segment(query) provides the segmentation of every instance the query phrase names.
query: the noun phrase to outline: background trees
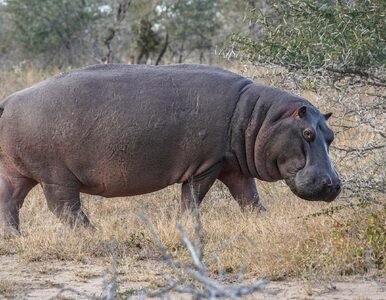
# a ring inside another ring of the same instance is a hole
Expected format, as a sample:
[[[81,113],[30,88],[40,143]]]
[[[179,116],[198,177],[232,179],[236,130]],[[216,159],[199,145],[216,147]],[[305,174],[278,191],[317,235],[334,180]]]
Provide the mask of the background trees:
[[[228,38],[233,34],[234,48],[253,62],[274,64],[299,69],[315,69],[332,72],[336,75],[343,72],[355,75],[371,75],[370,68],[385,64],[386,51],[385,40],[386,25],[385,20],[386,2],[382,0],[348,1],[342,0],[321,1],[301,0],[278,1],[208,0],[152,0],[148,1],[132,0],[82,0],[78,1],[60,0],[1,0],[0,5],[0,55],[21,53],[17,59],[37,60],[44,63],[69,65],[96,62],[130,62],[143,63],[180,62],[188,60],[202,62],[210,62],[214,57],[214,48],[222,49],[230,45]]]
[[[183,62],[188,59],[203,62],[210,62],[213,57],[214,47],[224,45],[225,37],[231,33],[237,20],[227,18],[228,12],[233,7],[240,9],[243,5],[233,5],[231,1],[207,0],[153,0],[149,1],[131,0],[99,0],[95,1],[87,0],[76,1],[62,0],[8,0],[0,2],[0,19],[2,23],[0,36],[2,54],[11,54],[17,49],[22,54],[18,58],[36,61],[42,64],[67,65],[76,65],[95,62],[110,62],[161,63],[162,59],[174,62]],[[14,41],[5,38],[11,35]]]
[[[374,70],[386,66],[386,61],[386,2],[382,0],[348,1],[343,0],[331,1],[293,0],[283,0],[275,1],[269,0],[265,9],[256,10],[251,13],[250,18],[253,23],[257,25],[259,36],[253,36],[246,34],[237,34],[232,37],[236,47],[250,60],[255,62],[273,64],[299,70],[327,71],[332,75],[355,75],[375,78]]]
[[[11,23],[13,36],[18,46],[26,58],[39,57],[43,63],[70,64],[78,64],[81,57],[87,55],[91,48],[95,32],[94,28],[98,20],[103,17],[103,12],[100,8],[101,4],[97,1],[85,0],[78,1],[56,0],[8,0],[5,5],[5,10]]]

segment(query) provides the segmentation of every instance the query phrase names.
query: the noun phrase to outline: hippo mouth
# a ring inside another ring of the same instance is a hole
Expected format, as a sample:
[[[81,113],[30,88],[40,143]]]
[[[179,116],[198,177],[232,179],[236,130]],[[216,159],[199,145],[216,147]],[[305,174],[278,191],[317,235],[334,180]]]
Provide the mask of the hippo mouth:
[[[295,174],[284,179],[286,183],[292,192],[297,196],[305,200],[312,201],[317,201],[332,202],[340,194],[341,190],[340,182],[334,185],[332,184],[322,184],[318,177],[312,180],[308,177],[305,181],[301,175],[303,169],[299,169]]]

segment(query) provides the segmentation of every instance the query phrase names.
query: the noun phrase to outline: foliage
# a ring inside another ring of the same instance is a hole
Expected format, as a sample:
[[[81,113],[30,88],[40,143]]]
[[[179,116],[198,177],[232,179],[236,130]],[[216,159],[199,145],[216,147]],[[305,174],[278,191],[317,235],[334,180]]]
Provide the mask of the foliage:
[[[15,37],[20,44],[24,52],[33,55],[40,54],[54,56],[58,62],[72,64],[77,62],[76,58],[80,56],[79,52],[83,47],[87,47],[87,43],[90,35],[90,24],[101,18],[101,13],[98,9],[98,2],[89,0],[76,1],[58,0],[9,0],[6,7],[11,17],[14,27]]]
[[[220,14],[222,7],[217,0],[199,0],[191,1],[159,0],[148,2],[134,2],[132,7],[137,17],[131,25],[132,32],[135,38],[136,47],[138,54],[137,63],[149,61],[153,63],[160,59],[156,59],[164,51],[168,50],[169,54],[169,60],[176,60],[180,63],[184,61],[193,53],[198,52],[201,62],[205,51],[210,51],[217,40],[216,37],[222,27],[221,26]]]
[[[209,61],[212,56],[214,46],[223,43],[224,35],[228,34],[233,30],[236,20],[230,22],[228,10],[237,9],[241,11],[246,7],[234,4],[230,1],[206,0],[187,1],[183,0],[153,0],[149,1],[133,0],[84,0],[80,1],[58,0],[10,0],[4,3],[0,2],[0,20],[5,19],[7,26],[0,29],[0,42],[6,37],[12,35],[17,42],[16,48],[22,50],[23,58],[29,60],[36,60],[42,64],[69,65],[77,65],[93,62],[123,62],[148,63],[159,64],[164,56],[169,61],[182,62],[192,56],[198,58],[200,62]],[[10,48],[7,42],[7,48],[3,44],[0,50],[10,52]]]
[[[322,68],[327,70],[361,74],[370,68],[384,66],[386,65],[386,25],[384,21],[386,16],[386,2],[382,0],[351,1],[343,0],[334,1],[292,0],[280,0],[278,1],[268,1],[269,8],[264,11],[254,11],[252,17],[259,27],[258,38],[254,39],[246,35],[234,35],[233,40],[240,51],[246,55],[252,61],[279,65],[297,69],[317,69]]]
[[[358,208],[363,208],[369,205],[370,204],[366,201],[361,200],[363,201],[358,201],[358,203],[351,203],[333,206],[323,209],[319,211],[303,217],[306,221],[307,220],[313,217],[324,216],[332,216],[333,214],[345,209],[349,208],[353,209]]]
[[[386,206],[375,206],[364,209],[360,209],[355,213],[360,215],[362,220],[358,220],[358,218],[355,214],[348,218],[341,218],[339,221],[335,221],[334,227],[331,233],[337,251],[347,251],[346,264],[346,268],[341,272],[351,274],[357,272],[361,269],[365,271],[372,269],[386,270]]]
[[[210,50],[213,46],[213,41],[217,33],[222,27],[221,21],[219,17],[219,13],[221,10],[218,0],[198,0],[194,1],[178,1],[170,6],[169,5],[168,18],[166,19],[166,25],[167,29],[171,34],[173,40],[178,41],[175,46],[178,50],[173,50],[181,54],[182,50],[187,49],[188,54],[189,53],[195,50],[201,51]],[[180,56],[179,62],[183,58]]]
[[[160,38],[155,32],[152,27],[152,23],[149,20],[143,19],[138,23],[140,24],[135,24],[132,28],[137,37],[135,42],[137,46],[140,51],[137,61],[137,63],[141,63],[143,55],[145,55],[147,60],[151,52],[158,52],[158,48],[160,44]]]

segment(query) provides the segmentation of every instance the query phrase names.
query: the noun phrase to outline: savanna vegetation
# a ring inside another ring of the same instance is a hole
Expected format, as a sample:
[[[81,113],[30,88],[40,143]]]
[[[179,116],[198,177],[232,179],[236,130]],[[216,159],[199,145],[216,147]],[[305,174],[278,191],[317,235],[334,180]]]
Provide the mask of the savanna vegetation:
[[[258,189],[268,212],[259,214],[253,211],[242,212],[224,187],[219,183],[212,189],[200,209],[202,226],[200,235],[204,262],[215,279],[222,273],[222,280],[233,280],[243,273],[247,279],[264,277],[275,280],[290,277],[316,278],[356,274],[385,275],[386,267],[386,27],[386,2],[382,0],[351,1],[345,0],[228,1],[208,0],[154,0],[148,1],[126,0],[69,1],[63,0],[2,0],[0,6],[0,98],[64,70],[94,63],[137,63],[158,64],[181,63],[205,63],[218,65],[263,83],[287,89],[308,99],[324,112],[334,112],[330,124],[335,132],[335,140],[331,148],[331,155],[343,179],[343,190],[338,200],[330,204],[307,202],[295,197],[282,182],[272,183],[258,182]],[[39,187],[32,191],[22,209],[21,236],[0,241],[0,256],[15,254],[25,261],[63,260],[68,261],[110,261],[112,248],[119,268],[160,256],[160,250],[141,215],[146,217],[167,251],[180,262],[188,262],[190,258],[175,224],[182,224],[192,237],[197,223],[193,216],[181,216],[179,210],[179,192],[177,186],[149,195],[110,200],[84,195],[81,200],[98,229],[96,233],[74,231],[61,225],[49,211]],[[149,279],[153,288],[163,284],[159,276],[155,275]]]

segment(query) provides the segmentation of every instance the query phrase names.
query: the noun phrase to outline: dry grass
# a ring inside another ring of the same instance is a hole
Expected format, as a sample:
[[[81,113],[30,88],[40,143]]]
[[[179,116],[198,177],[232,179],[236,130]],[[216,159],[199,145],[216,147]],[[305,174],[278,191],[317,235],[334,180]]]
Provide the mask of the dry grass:
[[[204,260],[214,273],[218,270],[218,257],[223,271],[234,273],[247,270],[250,275],[275,279],[290,275],[301,276],[363,272],[369,268],[367,257],[363,251],[368,239],[365,232],[374,220],[370,218],[376,212],[385,220],[385,214],[381,207],[369,207],[360,211],[348,210],[329,216],[320,216],[307,219],[298,218],[330,206],[322,203],[309,203],[292,196],[285,187],[278,184],[274,187],[263,184],[262,198],[269,210],[268,214],[257,215],[254,211],[243,213],[220,184],[214,188],[208,196],[202,208],[203,234],[205,253]],[[91,218],[99,229],[96,233],[84,232],[74,232],[59,223],[55,217],[48,211],[44,198],[39,188],[32,191],[22,210],[22,236],[4,241],[3,252],[16,253],[27,261],[39,261],[52,259],[85,261],[95,257],[110,258],[109,244],[117,251],[120,265],[131,264],[135,260],[145,259],[157,253],[146,227],[138,217],[143,211],[148,216],[161,240],[172,254],[182,260],[188,259],[188,254],[182,246],[179,233],[174,224],[180,223],[193,233],[193,219],[189,216],[180,216],[177,201],[177,189],[173,187],[163,191],[145,196],[117,199],[100,199],[85,195],[83,201]]]
[[[101,275],[94,272],[83,271],[79,271],[75,273],[75,276],[77,281],[86,282],[91,278]]]
[[[23,287],[18,283],[11,280],[0,280],[0,295],[9,299],[14,297],[22,291]]]
[[[385,262],[386,253],[385,244],[385,206],[375,204],[362,208],[352,208],[344,209],[332,215],[324,214],[306,219],[302,217],[333,206],[337,204],[313,203],[298,199],[290,193],[288,188],[282,183],[268,184],[259,182],[258,187],[262,199],[269,212],[264,214],[257,214],[253,211],[242,213],[222,184],[216,184],[207,196],[201,209],[202,214],[204,247],[205,253],[204,260],[213,272],[217,272],[219,268],[229,273],[247,272],[250,276],[276,279],[288,276],[305,276],[362,273],[372,268],[386,271]],[[181,216],[178,209],[179,191],[177,185],[159,192],[136,197],[111,199],[82,195],[83,205],[98,229],[95,233],[84,231],[74,232],[59,223],[57,219],[49,212],[40,188],[34,189],[29,195],[21,211],[21,236],[3,241],[0,250],[1,255],[15,253],[27,261],[43,261],[52,259],[84,261],[94,258],[110,258],[109,245],[117,251],[119,266],[127,266],[157,254],[157,249],[139,215],[143,211],[152,223],[161,240],[172,254],[182,260],[188,259],[188,254],[182,246],[176,224],[181,223],[189,232],[193,232],[193,219],[188,215]],[[20,68],[13,72],[0,74],[0,99],[14,91],[39,81],[49,75],[36,70]],[[346,132],[337,143],[342,144],[352,143],[354,133]],[[302,92],[314,102],[318,102],[316,95],[310,92]],[[365,132],[360,137],[371,138],[371,133]],[[322,102],[323,109],[332,108]],[[89,275],[79,274],[80,279]]]
[[[23,63],[18,64],[20,65],[14,66],[14,70],[7,72],[0,72],[0,101],[12,93],[32,85],[51,76],[60,72],[56,69],[55,69],[50,72],[45,72],[36,68],[27,66]]]

